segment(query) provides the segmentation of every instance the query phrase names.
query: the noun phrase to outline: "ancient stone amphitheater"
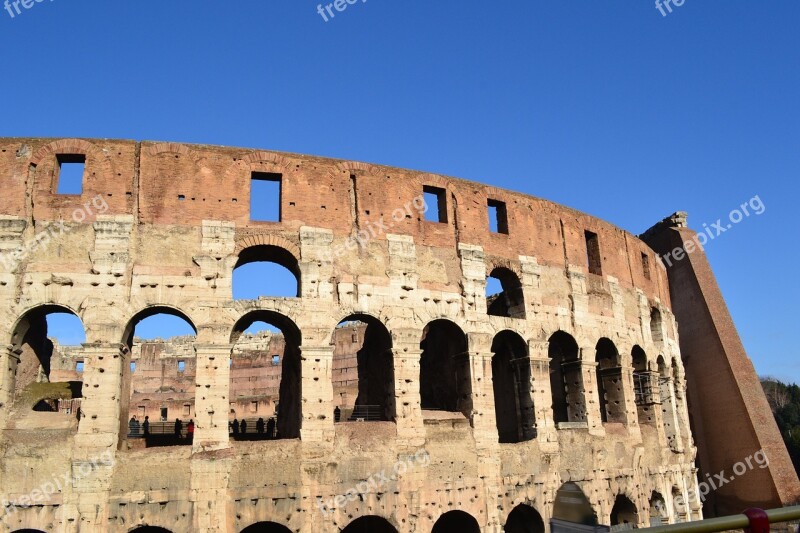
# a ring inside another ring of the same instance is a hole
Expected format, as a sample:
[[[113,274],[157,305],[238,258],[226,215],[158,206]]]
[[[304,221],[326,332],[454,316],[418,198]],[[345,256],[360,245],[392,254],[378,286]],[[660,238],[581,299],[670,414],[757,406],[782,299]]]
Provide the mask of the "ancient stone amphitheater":
[[[701,518],[701,503],[690,497],[702,473],[711,474],[763,448],[770,457],[770,467],[750,473],[746,490],[732,482],[711,495],[719,510],[747,503],[778,504],[798,495],[797,481],[752,370],[701,252],[667,270],[655,252],[692,237],[679,216],[661,223],[641,239],[596,218],[544,200],[472,182],[394,168],[308,156],[243,149],[150,142],[64,139],[0,139],[0,333],[6,346],[0,366],[0,487],[3,531],[88,532],[170,531],[175,532],[538,532],[549,530],[551,518],[567,518],[556,500],[586,499],[599,523],[619,529]],[[192,441],[154,447],[129,431],[141,398],[132,392],[134,330],[139,322],[160,312],[184,318],[197,333],[192,347],[180,353],[191,362],[187,409],[196,427]],[[241,334],[259,320],[282,331],[276,438],[237,440],[230,432],[232,358]],[[265,260],[287,268],[297,280],[297,296],[234,300],[231,274],[238,267]],[[341,416],[334,388],[334,333],[341,322],[361,325],[352,408],[374,416]],[[81,364],[81,377],[58,377],[45,317],[52,312],[74,313],[85,327],[86,343],[70,352]],[[279,184],[279,220],[262,222],[251,216],[251,188],[264,182]],[[79,194],[59,194],[60,169],[69,164],[85,165]],[[43,412],[34,406],[80,398],[80,410]],[[687,373],[695,434],[693,439],[687,406]],[[495,279],[503,289],[487,296],[487,279]]]

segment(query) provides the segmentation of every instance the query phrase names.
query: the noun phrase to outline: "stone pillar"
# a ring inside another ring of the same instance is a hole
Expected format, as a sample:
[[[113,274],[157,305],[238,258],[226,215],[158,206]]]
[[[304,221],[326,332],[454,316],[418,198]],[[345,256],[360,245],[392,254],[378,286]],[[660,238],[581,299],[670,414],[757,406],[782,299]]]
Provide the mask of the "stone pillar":
[[[72,459],[73,496],[71,504],[65,505],[65,514],[74,516],[80,514],[80,531],[98,532],[107,530],[108,500],[118,445],[127,431],[127,413],[123,413],[123,407],[128,405],[129,387],[125,385],[126,371],[130,353],[126,346],[118,344],[94,344],[83,346],[84,365],[81,410],[78,432],[74,440]]]
[[[395,390],[396,418],[398,439],[407,446],[414,446],[421,445],[425,438],[425,432],[421,408],[420,383],[420,360],[422,352],[417,345],[417,348],[401,347],[393,348],[393,355]]]
[[[671,449],[676,452],[680,452],[683,450],[681,440],[678,415],[676,405],[675,391],[672,377],[662,377],[659,381],[662,406],[662,412],[665,436],[668,444]]]
[[[472,398],[472,421],[474,438],[478,447],[494,447],[498,442],[498,434],[494,398],[492,371],[492,352],[470,351],[468,355],[470,363]],[[517,391],[507,391],[512,394]]]
[[[537,432],[537,440],[540,444],[540,451],[554,453],[558,451],[558,442],[556,426],[553,416],[552,401],[553,403],[550,376],[550,359],[548,355],[548,342],[530,342],[529,346],[532,388],[531,392],[534,405],[535,420]]]
[[[623,365],[620,369],[620,373],[622,381],[621,385],[624,397],[624,411],[625,423],[628,428],[629,432],[639,434],[638,412],[635,400],[635,394],[633,378],[633,367]]]
[[[121,407],[128,404],[128,398],[122,398],[124,388],[125,365],[129,364],[129,352],[126,346],[118,344],[83,345],[84,365],[81,410],[78,433],[75,439],[75,457],[90,457],[94,453],[104,451],[109,448],[116,449],[121,435],[127,434],[127,420],[122,419],[126,413],[122,413]]]
[[[5,428],[8,415],[13,405],[14,400],[15,382],[15,373],[22,353],[21,349],[14,346],[8,346],[0,355],[3,358],[0,361],[0,371],[2,371],[2,376],[0,376],[0,428]]]
[[[304,344],[301,348],[301,392],[302,396],[301,405],[302,414],[301,431],[301,438],[304,443],[320,444],[326,446],[332,445],[335,432],[334,426],[332,372],[334,347],[330,345],[322,346],[308,346]]]
[[[590,434],[599,435],[605,435],[600,412],[600,405],[597,380],[597,363],[593,360],[595,351],[595,346],[583,346],[580,350],[581,358],[579,362],[583,397],[585,408],[585,417],[589,430]],[[592,360],[585,360],[586,354],[591,354]],[[572,401],[570,401],[570,409],[572,409]]]
[[[690,427],[688,408],[686,396],[686,387],[684,375],[681,369],[677,369],[673,385],[673,389],[675,394],[675,398],[678,422],[678,430],[682,440],[681,441],[684,450],[693,446]]]
[[[201,344],[195,343],[196,358],[195,423],[195,430],[193,444],[193,451],[198,452],[225,448],[229,447],[228,414],[230,407],[230,366],[229,361],[232,354],[232,346],[228,344]]]
[[[534,403],[536,427],[539,434],[555,428],[552,406],[552,394],[550,378],[550,360],[548,356],[548,342],[529,342],[529,347],[532,387],[531,392]]]
[[[462,276],[461,282],[463,286],[463,303],[465,307],[465,314],[473,313],[485,316],[487,308],[486,303],[486,268],[485,255],[482,247],[463,243],[458,243],[458,252],[461,260]]]

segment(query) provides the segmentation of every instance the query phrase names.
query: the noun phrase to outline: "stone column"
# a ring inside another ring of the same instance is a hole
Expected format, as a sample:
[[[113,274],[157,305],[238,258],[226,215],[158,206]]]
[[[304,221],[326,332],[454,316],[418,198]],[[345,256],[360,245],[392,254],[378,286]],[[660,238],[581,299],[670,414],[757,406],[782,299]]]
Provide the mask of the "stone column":
[[[472,421],[474,438],[478,447],[494,447],[498,442],[498,435],[496,415],[494,401],[494,394],[492,372],[492,364],[493,352],[471,351],[468,354],[470,365],[472,400]],[[507,391],[512,394],[517,391]]]
[[[676,407],[676,402],[674,385],[672,377],[662,377],[659,382],[661,395],[664,430],[667,442],[671,449],[676,452],[682,451],[678,413]]]
[[[391,332],[393,339],[393,355],[397,432],[399,444],[410,447],[418,447],[423,445],[425,441],[425,431],[422,413],[420,389],[420,365],[421,357],[420,340],[422,336],[422,330],[415,328],[392,328]]]
[[[130,353],[126,346],[118,344],[88,344],[83,346],[84,365],[81,410],[78,432],[74,440],[72,456],[72,472],[73,494],[65,508],[65,515],[72,516],[80,515],[80,531],[106,531],[108,512],[107,504],[118,446],[127,432],[127,412],[122,412],[129,402],[130,391],[126,381]]]
[[[639,434],[638,411],[635,401],[635,394],[633,376],[633,367],[623,365],[620,369],[620,373],[622,381],[621,385],[624,396],[624,403],[625,423],[630,433]]]
[[[537,440],[540,444],[540,450],[554,453],[558,451],[558,442],[552,406],[552,394],[550,376],[550,359],[548,355],[548,342],[530,342],[529,346],[532,386],[532,396],[534,404],[535,419],[537,431]]]
[[[14,401],[15,379],[15,374],[22,352],[18,347],[8,345],[1,355],[0,366],[0,371],[2,371],[2,376],[0,376],[0,428],[5,428],[8,415],[12,407]]]
[[[691,435],[688,408],[686,396],[686,389],[685,378],[682,371],[678,369],[674,380],[673,387],[675,398],[678,422],[678,432],[681,438],[682,449],[691,448],[693,445]]]
[[[580,350],[580,360],[579,362],[584,405],[585,407],[585,419],[588,425],[590,434],[599,435],[604,435],[605,431],[603,427],[601,418],[597,379],[597,364],[594,360],[595,346],[582,346]],[[569,409],[573,408],[571,400]],[[587,360],[588,353],[591,359]]]
[[[332,445],[335,432],[334,426],[332,372],[334,347],[330,345],[320,346],[308,346],[304,344],[300,347],[301,355],[301,408],[302,412],[301,433],[301,439],[306,443],[320,444],[326,446]]]
[[[123,406],[128,404],[129,398],[122,398],[125,390],[124,383],[126,367],[129,363],[130,352],[126,346],[119,344],[93,344],[83,346],[82,350],[84,361],[81,413],[77,435],[75,439],[75,457],[90,457],[93,453],[105,451],[110,448],[116,450],[120,437],[127,434],[127,420],[123,420],[125,413],[121,412]]]
[[[228,344],[203,344],[195,343],[196,358],[195,421],[195,428],[193,444],[193,452],[207,451],[229,447],[228,414],[230,407],[230,360],[233,347]]]
[[[425,432],[421,407],[420,384],[420,360],[422,352],[419,348],[413,349],[394,348],[393,353],[395,388],[396,419],[398,439],[406,445],[411,446],[421,445],[425,439]]]

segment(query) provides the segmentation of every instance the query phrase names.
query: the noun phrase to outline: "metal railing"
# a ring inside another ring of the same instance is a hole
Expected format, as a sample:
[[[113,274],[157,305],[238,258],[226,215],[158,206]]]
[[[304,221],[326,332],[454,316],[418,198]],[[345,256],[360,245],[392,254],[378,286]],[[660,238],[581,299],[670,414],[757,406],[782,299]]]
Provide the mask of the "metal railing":
[[[647,528],[643,530],[649,533],[713,533],[730,530],[747,529],[753,533],[762,533],[769,531],[769,524],[792,521],[800,519],[800,506],[792,506],[764,511],[760,509],[748,509],[743,514],[707,519],[670,525]]]
[[[149,422],[148,436],[177,436],[175,430],[175,421],[169,422],[155,421],[157,422]],[[138,425],[129,426],[128,438],[143,438],[145,435],[143,426],[140,424]],[[182,426],[180,434],[180,438],[187,438],[187,430],[188,420],[186,421],[182,421]]]
[[[250,440],[273,439],[278,438],[277,429],[277,421],[275,417],[254,417],[252,418],[236,419],[237,425],[234,429],[233,421],[229,421],[229,435],[236,440]]]
[[[379,421],[384,420],[384,411],[381,405],[357,405],[350,409],[341,409],[338,418],[334,411],[334,422],[357,421]]]

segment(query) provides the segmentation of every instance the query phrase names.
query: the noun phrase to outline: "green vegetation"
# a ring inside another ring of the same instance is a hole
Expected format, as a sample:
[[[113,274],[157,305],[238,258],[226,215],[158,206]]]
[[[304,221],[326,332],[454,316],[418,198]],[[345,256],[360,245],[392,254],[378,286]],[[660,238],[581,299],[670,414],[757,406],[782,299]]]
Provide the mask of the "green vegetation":
[[[796,470],[800,473],[800,387],[795,384],[786,384],[774,378],[767,377],[760,380],[775,418]]]
[[[81,398],[81,386],[80,382],[39,383],[35,382],[29,384],[20,394],[16,399],[16,404],[28,409],[31,409],[42,400],[68,399]]]

